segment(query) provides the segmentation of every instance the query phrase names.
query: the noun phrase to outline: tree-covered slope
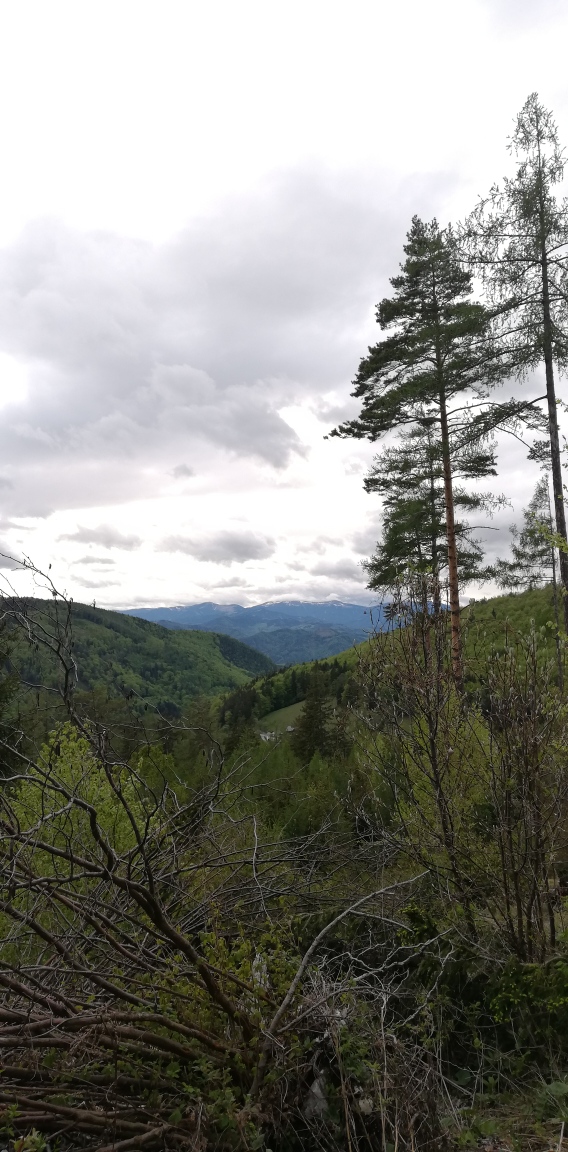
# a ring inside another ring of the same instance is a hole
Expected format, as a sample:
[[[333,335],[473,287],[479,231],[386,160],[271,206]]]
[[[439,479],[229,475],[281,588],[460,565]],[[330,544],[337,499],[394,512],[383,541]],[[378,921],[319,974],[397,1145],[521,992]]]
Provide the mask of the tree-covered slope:
[[[533,624],[537,629],[545,628],[546,646],[552,659],[555,655],[554,605],[551,585],[541,588],[471,602],[463,611],[464,651],[466,667],[475,681],[479,660],[485,658],[493,648],[502,646],[506,633],[526,633]],[[329,677],[330,691],[334,697],[349,700],[350,687],[360,656],[365,654],[370,640],[365,640],[361,644],[350,647],[330,660],[302,662],[283,670],[273,671],[258,680],[246,690],[246,705],[258,719],[304,700],[311,673],[316,665],[320,666]],[[239,706],[241,700],[228,701],[228,710]]]
[[[349,647],[355,642],[359,642],[366,636],[361,629],[354,637],[347,629],[332,628],[326,625],[306,624],[288,628],[259,630],[247,641],[257,650],[263,653],[279,665],[294,664],[329,658]]]
[[[484,631],[489,638],[499,635],[507,621],[513,629],[519,631],[526,631],[533,621],[537,628],[554,623],[554,608],[552,586],[548,585],[542,588],[530,589],[521,593],[511,592],[500,596],[470,601],[469,605],[464,610],[462,615],[464,624],[471,641],[474,628],[480,632]],[[562,607],[560,603],[560,620],[562,620]]]
[[[235,639],[213,633],[171,630],[150,622],[118,613],[74,603],[71,618],[73,653],[78,668],[80,689],[88,691],[103,687],[113,695],[131,694],[150,705],[170,703],[178,707],[188,700],[201,695],[215,695],[244,685],[251,676],[269,672],[274,666],[268,658]],[[57,676],[56,659],[47,647],[29,646],[20,638],[13,653],[13,661],[25,679],[34,683],[53,684]],[[54,621],[55,606],[43,601],[29,602],[28,612],[47,620],[47,630]]]

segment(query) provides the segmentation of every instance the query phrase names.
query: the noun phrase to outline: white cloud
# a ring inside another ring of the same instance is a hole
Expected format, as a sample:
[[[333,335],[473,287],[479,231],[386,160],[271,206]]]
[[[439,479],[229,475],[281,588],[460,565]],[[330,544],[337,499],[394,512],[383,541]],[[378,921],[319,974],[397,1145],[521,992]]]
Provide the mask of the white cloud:
[[[234,198],[168,242],[157,246],[107,233],[80,233],[49,217],[30,224],[4,252],[0,267],[0,345],[12,362],[26,363],[26,393],[15,395],[0,428],[0,448],[13,485],[5,507],[17,515],[47,515],[55,508],[117,503],[154,492],[156,474],[173,474],[175,479],[206,471],[220,451],[234,460],[260,461],[279,471],[306,450],[301,437],[280,413],[291,404],[321,396],[322,387],[346,386],[367,324],[372,332],[371,305],[397,251],[395,236],[401,236],[411,209],[400,196],[395,206],[374,203],[369,188],[362,193],[356,173],[334,181],[317,169],[300,169],[276,179],[255,194]]]

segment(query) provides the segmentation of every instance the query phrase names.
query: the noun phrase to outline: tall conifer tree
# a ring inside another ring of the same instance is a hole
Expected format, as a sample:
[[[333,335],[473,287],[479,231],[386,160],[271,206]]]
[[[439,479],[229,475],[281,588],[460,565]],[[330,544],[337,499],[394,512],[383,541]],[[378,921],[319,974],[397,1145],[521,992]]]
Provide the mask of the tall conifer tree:
[[[552,584],[559,686],[563,689],[564,677],[564,664],[559,622],[559,605],[556,550],[554,546],[553,525],[548,474],[537,483],[532,499],[523,513],[524,524],[520,532],[516,525],[511,528],[513,539],[510,560],[498,560],[495,570],[497,581],[502,587],[517,590],[537,588],[550,580]]]
[[[521,379],[542,365],[546,381],[546,403],[556,531],[564,541],[568,541],[564,500],[555,376],[555,367],[564,372],[568,366],[568,201],[557,197],[556,189],[563,177],[565,164],[553,118],[533,92],[529,97],[518,116],[508,148],[518,163],[516,174],[491,189],[488,196],[481,200],[461,231],[461,240],[471,268],[482,280],[488,302],[493,312],[493,330],[509,373]],[[565,621],[568,630],[568,552],[560,551],[560,571],[564,594]]]
[[[521,530],[515,525],[510,529],[513,538],[510,560],[498,560],[496,572],[497,580],[502,587],[512,589],[532,589],[542,585],[551,579],[554,585],[556,578],[556,563],[555,550],[551,541],[553,529],[550,501],[548,477],[543,477],[537,484],[532,499],[523,513],[523,526]]]
[[[440,447],[451,620],[452,663],[456,682],[462,681],[459,590],[459,569],[456,532],[454,480],[454,459],[456,451],[466,442],[472,445],[486,434],[489,426],[486,414],[475,415],[471,407],[472,396],[483,402],[492,361],[488,353],[488,317],[484,306],[471,300],[472,287],[470,274],[462,266],[452,230],[441,231],[436,220],[426,224],[414,216],[404,249],[406,257],[399,275],[392,278],[393,295],[379,303],[376,316],[382,330],[392,333],[368,351],[358,370],[353,395],[362,399],[361,416],[336,428],[332,434],[377,440],[394,429],[417,426],[425,417],[431,418]],[[498,421],[512,414],[513,407],[501,406]]]

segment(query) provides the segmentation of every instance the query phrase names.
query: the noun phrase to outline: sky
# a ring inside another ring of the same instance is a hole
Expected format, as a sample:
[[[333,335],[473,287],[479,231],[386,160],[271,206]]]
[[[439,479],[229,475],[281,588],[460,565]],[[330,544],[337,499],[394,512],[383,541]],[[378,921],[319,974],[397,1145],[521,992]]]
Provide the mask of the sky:
[[[350,383],[368,346],[378,338],[374,306],[389,290],[413,213],[445,223],[461,218],[508,168],[506,141],[517,113],[533,90],[554,113],[562,138],[568,145],[568,5],[548,0],[285,0],[49,0],[0,0],[0,551],[48,570],[57,587],[75,599],[115,607],[219,601],[247,604],[284,599],[369,601],[361,561],[371,553],[380,529],[380,501],[361,486],[377,448],[365,442],[324,438],[338,422],[358,413]],[[487,533],[492,551],[506,553],[509,526],[529,500],[538,477],[520,444],[503,443],[496,488],[511,500]],[[4,576],[21,592],[30,578],[5,561]]]

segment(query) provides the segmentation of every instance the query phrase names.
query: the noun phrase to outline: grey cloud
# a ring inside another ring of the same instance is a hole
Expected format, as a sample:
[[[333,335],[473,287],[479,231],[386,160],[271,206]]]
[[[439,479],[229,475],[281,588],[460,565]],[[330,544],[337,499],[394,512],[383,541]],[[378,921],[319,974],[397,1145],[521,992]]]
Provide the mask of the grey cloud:
[[[215,582],[215,584],[209,585],[210,590],[225,589],[237,588],[242,589],[250,588],[252,587],[247,580],[239,577],[235,577],[230,579]]]
[[[350,397],[345,403],[338,404],[325,401],[320,401],[316,404],[312,405],[312,410],[317,419],[329,426],[329,429],[358,416],[360,411],[360,401]],[[361,348],[361,353],[365,350]],[[354,363],[353,368],[357,367]]]
[[[1,457],[14,471],[8,511],[43,516],[54,508],[116,502],[155,494],[155,473],[171,473],[171,459],[184,460],[190,450],[201,473],[200,452],[209,464],[213,453],[256,459],[282,469],[293,454],[303,451],[299,437],[279,414],[280,407],[337,387],[346,390],[362,350],[375,334],[372,306],[385,291],[413,210],[430,214],[440,193],[434,178],[417,189],[412,181],[399,189],[387,180],[355,172],[342,177],[315,170],[300,170],[266,181],[256,192],[233,197],[168,243],[154,245],[106,233],[80,234],[51,219],[39,220],[3,251],[0,266],[0,348],[29,369],[28,398],[4,409],[0,440]],[[443,177],[447,191],[453,177]]]
[[[348,558],[336,561],[320,561],[310,569],[312,575],[321,575],[340,579],[353,580],[361,583],[364,578],[364,573],[360,564]]]
[[[0,531],[3,532],[14,528],[17,532],[34,530],[31,525],[19,523],[18,521],[3,517],[0,517]]]
[[[79,527],[75,532],[60,535],[57,539],[87,544],[96,544],[107,549],[114,548],[130,551],[139,547],[142,542],[138,536],[124,534],[108,525],[101,525],[96,528]]]
[[[257,535],[251,532],[239,532],[223,531],[207,538],[193,539],[173,535],[162,541],[158,549],[167,552],[180,552],[190,555],[200,561],[213,562],[228,566],[233,563],[243,563],[249,560],[265,559],[275,552],[275,542],[271,538]]]
[[[171,474],[174,478],[178,479],[187,477],[188,478],[195,476],[194,470],[187,465],[183,463],[178,465],[173,468]]]
[[[208,373],[187,363],[156,364],[152,371],[148,384],[137,391],[137,418],[150,428],[154,422],[167,438],[175,441],[182,433],[186,438],[208,440],[238,456],[260,457],[276,467],[285,467],[292,450],[303,454],[303,449],[296,434],[267,402],[270,390],[258,383],[242,385],[236,383],[229,389],[222,389]]]
[[[369,556],[374,550],[381,533],[381,520],[380,515],[374,514],[364,529],[353,534],[351,538],[351,545],[354,551],[363,556]]]
[[[117,586],[118,581],[95,581],[79,578],[75,578],[75,583],[81,587],[92,589],[104,588]]]
[[[368,466],[365,461],[356,458],[352,458],[345,461],[344,466],[344,472],[346,476],[359,475],[366,471]]]
[[[326,535],[322,535],[313,538],[296,547],[296,553],[324,554],[327,550],[327,545],[336,546],[344,543],[340,537],[333,537]]]
[[[21,570],[24,565],[23,561],[19,560],[12,555],[8,546],[0,544],[0,569],[5,570]]]
[[[101,565],[105,566],[107,565],[114,566],[115,562],[113,559],[109,558],[90,555],[86,555],[72,562],[75,565]]]

